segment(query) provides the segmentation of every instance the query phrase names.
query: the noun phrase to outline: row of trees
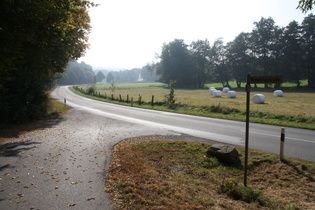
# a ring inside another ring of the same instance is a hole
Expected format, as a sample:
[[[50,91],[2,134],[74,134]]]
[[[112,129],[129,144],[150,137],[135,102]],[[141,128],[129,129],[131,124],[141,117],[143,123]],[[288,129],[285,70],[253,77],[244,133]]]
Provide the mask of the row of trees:
[[[0,0],[0,41],[1,45],[0,56],[0,121],[5,122],[17,122],[39,118],[46,112],[46,106],[47,96],[46,91],[58,73],[63,72],[69,61],[80,57],[87,47],[87,40],[90,29],[90,19],[88,15],[88,8],[95,5],[89,1],[75,0],[25,0],[21,1],[11,0]]]
[[[96,75],[95,75],[93,70],[91,66],[83,62],[79,63],[76,60],[69,62],[68,66],[65,68],[65,72],[63,74],[59,75],[59,79],[57,80],[57,84],[60,85],[66,85],[85,84],[90,84],[95,82]]]
[[[161,82],[167,83],[171,80],[177,80],[177,86],[184,87],[194,86],[200,88],[207,82],[220,82],[225,86],[229,86],[228,82],[232,80],[236,81],[239,88],[242,82],[246,82],[246,76],[249,72],[253,75],[263,75],[280,74],[284,75],[285,81],[294,82],[299,86],[302,79],[307,79],[309,87],[314,87],[315,77],[315,16],[312,14],[306,16],[300,26],[297,21],[292,21],[288,26],[284,27],[277,26],[272,18],[263,18],[258,22],[254,22],[254,27],[251,33],[241,33],[231,42],[224,45],[222,39],[216,40],[211,46],[208,40],[200,40],[192,42],[190,45],[185,44],[183,40],[177,39],[167,44],[163,45],[161,54],[158,56],[159,61],[148,65],[148,69],[152,71],[156,70]]]

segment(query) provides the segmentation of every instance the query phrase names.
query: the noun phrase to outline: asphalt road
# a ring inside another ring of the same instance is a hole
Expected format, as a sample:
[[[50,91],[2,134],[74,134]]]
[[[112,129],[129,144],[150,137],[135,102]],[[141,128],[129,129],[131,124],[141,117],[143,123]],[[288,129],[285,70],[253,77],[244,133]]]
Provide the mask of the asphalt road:
[[[244,137],[245,123],[176,114],[116,105],[92,100],[75,95],[65,87],[59,87],[51,95],[62,102],[66,99],[68,105],[74,107],[63,116],[43,123],[40,128],[0,145],[0,209],[111,209],[111,200],[104,190],[105,186],[104,176],[110,163],[110,152],[114,145],[124,139],[141,136],[151,136],[157,139],[164,138],[200,141],[207,142],[218,141],[240,146],[244,146]],[[314,131],[299,129],[286,128],[286,136],[285,155],[293,156],[314,161]],[[279,149],[280,127],[255,124],[250,125],[250,147],[258,149],[277,153]]]
[[[117,105],[93,100],[79,96],[75,94],[65,87],[61,87],[53,93],[53,97],[62,101],[66,99],[67,103],[71,106],[84,109],[96,114],[106,117],[132,123],[136,123],[142,125],[155,128],[162,128],[176,132],[185,134],[213,141],[222,142],[238,146],[245,146],[245,123],[241,122],[194,116],[164,112]],[[284,154],[290,156],[312,161],[315,161],[315,131],[311,130],[291,128],[285,128],[285,147]],[[280,143],[281,127],[254,123],[250,123],[249,146],[251,148],[278,154],[280,150]]]

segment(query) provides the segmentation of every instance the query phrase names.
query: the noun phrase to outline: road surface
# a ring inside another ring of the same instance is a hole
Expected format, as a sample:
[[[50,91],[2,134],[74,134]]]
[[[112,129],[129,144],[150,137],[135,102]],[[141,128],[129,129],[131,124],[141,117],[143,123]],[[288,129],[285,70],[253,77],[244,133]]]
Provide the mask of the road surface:
[[[176,132],[182,133],[201,138],[230,144],[238,146],[245,146],[245,122],[234,121],[210,118],[187,115],[143,109],[101,102],[79,96],[75,94],[66,87],[61,87],[53,93],[53,97],[62,101],[66,99],[68,105],[87,110],[93,113],[114,119],[118,119],[126,122],[135,123],[151,127],[162,128]],[[315,131],[311,130],[291,128],[285,128],[285,155],[312,161],[315,161]],[[280,143],[281,127],[277,126],[259,124],[255,123],[250,123],[249,147],[251,148],[278,154],[280,150]]]
[[[0,209],[111,209],[111,201],[108,194],[104,191],[105,185],[104,177],[110,162],[110,152],[114,145],[124,139],[141,136],[152,136],[158,139],[167,137],[173,139],[191,140],[207,142],[218,141],[240,146],[244,146],[244,136],[245,124],[241,122],[222,120],[163,112],[116,105],[92,100],[74,94],[65,87],[59,87],[51,95],[63,103],[65,98],[67,104],[74,107],[63,116],[43,123],[40,128],[19,137],[13,138],[8,142],[0,144]],[[293,156],[314,161],[314,131],[299,129],[286,128],[286,136],[285,155]],[[279,149],[280,127],[255,124],[250,125],[250,147],[271,152],[278,153]]]

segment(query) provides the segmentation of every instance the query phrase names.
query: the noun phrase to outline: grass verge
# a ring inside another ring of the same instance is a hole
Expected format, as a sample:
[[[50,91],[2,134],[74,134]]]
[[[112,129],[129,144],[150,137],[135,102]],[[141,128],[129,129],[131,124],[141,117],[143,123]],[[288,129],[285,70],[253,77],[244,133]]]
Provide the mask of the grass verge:
[[[221,103],[214,105],[198,105],[179,103],[176,104],[175,108],[170,108],[166,106],[165,102],[155,102],[153,106],[152,106],[151,102],[147,102],[143,100],[139,101],[139,98],[134,98],[133,102],[131,102],[131,98],[127,99],[129,100],[117,98],[118,93],[114,94],[117,96],[112,98],[111,94],[103,95],[99,92],[94,95],[86,94],[72,87],[71,90],[77,94],[86,97],[93,99],[117,104],[136,107],[179,113],[186,114],[209,117],[233,120],[241,121],[245,121],[246,116],[246,112],[238,108],[234,108],[234,106],[221,105]],[[288,102],[284,101],[282,103],[271,107],[272,108],[276,109],[274,114],[269,110],[263,111],[259,111],[254,105],[252,108],[250,114],[250,120],[251,122],[291,127],[310,129],[315,129],[315,117],[311,115],[307,114],[301,115],[291,114],[295,112],[290,111],[293,106],[289,106],[288,108],[284,108],[282,104],[288,104]],[[200,93],[199,94],[200,90],[193,90],[193,92],[188,95],[192,96],[196,93],[195,95],[204,95],[204,93]],[[294,102],[294,107],[301,107],[300,99]],[[241,98],[237,102],[233,101],[228,103],[240,103],[239,101],[245,104],[245,100]],[[279,111],[288,110],[288,114],[286,113],[284,114]],[[308,111],[306,107],[301,110]],[[225,99],[221,99],[223,104]],[[182,95],[181,98],[185,98]],[[193,99],[190,101],[194,101]]]
[[[142,138],[127,139],[116,146],[113,151],[113,159],[106,178],[107,186],[104,190],[109,193],[114,202],[114,209],[315,209],[315,163],[291,158],[281,163],[278,156],[251,150],[249,154],[248,188],[242,185],[243,175],[243,170],[222,165],[216,158],[206,158],[206,151],[210,144],[181,141],[161,141],[142,137]],[[243,162],[243,149],[237,148]]]

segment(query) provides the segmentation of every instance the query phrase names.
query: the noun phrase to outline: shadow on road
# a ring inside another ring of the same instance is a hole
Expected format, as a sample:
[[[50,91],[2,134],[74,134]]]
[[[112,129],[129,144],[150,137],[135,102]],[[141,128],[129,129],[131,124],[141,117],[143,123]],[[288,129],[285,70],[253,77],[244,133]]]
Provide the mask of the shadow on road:
[[[38,142],[27,141],[29,142],[21,142],[7,143],[0,145],[0,156],[10,157],[17,156],[18,156],[20,152],[32,149],[35,146],[29,146],[31,145],[42,144]],[[1,170],[4,166],[1,166],[0,169]]]
[[[32,122],[23,124],[15,124],[2,126],[5,128],[1,128],[1,125],[0,128],[0,143],[12,138],[18,138],[21,134],[37,130],[42,130],[46,128],[51,128],[65,120],[65,118],[61,116],[58,115],[52,116],[47,119]]]

